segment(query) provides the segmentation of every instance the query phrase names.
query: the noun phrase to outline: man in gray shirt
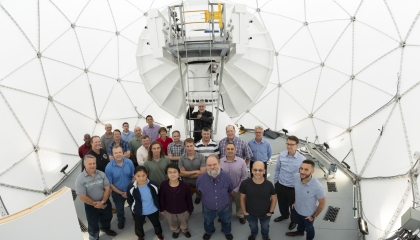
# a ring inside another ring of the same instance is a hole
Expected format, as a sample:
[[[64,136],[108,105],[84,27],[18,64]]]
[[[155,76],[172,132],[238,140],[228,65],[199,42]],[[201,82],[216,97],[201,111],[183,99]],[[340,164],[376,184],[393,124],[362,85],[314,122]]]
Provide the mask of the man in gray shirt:
[[[179,160],[178,165],[180,169],[180,176],[183,177],[183,180],[190,185],[191,197],[195,192],[196,194],[195,204],[199,204],[201,200],[201,194],[197,191],[196,186],[197,177],[206,172],[206,166],[205,159],[204,155],[195,152],[195,148],[194,139],[188,138],[184,141],[185,153],[180,156]]]
[[[79,199],[85,203],[85,210],[88,226],[89,240],[99,240],[99,230],[103,231],[110,236],[116,236],[117,234],[112,230],[110,228],[112,217],[112,213],[111,204],[109,200],[110,192],[110,185],[105,173],[102,172],[96,169],[96,157],[87,153],[84,158],[84,163],[85,169],[77,178],[75,184],[75,189]]]
[[[101,143],[102,149],[104,149],[108,154],[108,146],[111,145],[109,144],[115,140],[113,138],[112,125],[108,123],[108,124],[105,125],[105,130],[106,130],[105,134],[101,136]]]
[[[304,160],[302,163],[298,173],[294,175],[295,185],[295,202],[292,206],[292,212],[295,216],[295,220],[298,226],[296,232],[287,232],[286,235],[291,237],[298,236],[303,236],[305,229],[307,234],[306,239],[310,240],[314,239],[315,233],[313,225],[314,220],[317,218],[322,211],[326,203],[326,196],[325,189],[317,179],[313,176],[315,163],[311,160]]]

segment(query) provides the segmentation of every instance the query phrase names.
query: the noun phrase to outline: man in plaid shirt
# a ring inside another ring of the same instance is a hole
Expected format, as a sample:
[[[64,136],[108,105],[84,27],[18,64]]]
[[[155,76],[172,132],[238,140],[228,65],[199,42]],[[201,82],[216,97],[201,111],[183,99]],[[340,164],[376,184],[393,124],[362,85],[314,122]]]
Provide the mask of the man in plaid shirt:
[[[229,124],[226,128],[226,133],[227,137],[222,139],[219,143],[220,157],[221,158],[225,157],[226,155],[225,146],[226,148],[227,143],[231,142],[235,145],[236,149],[235,157],[236,156],[237,156],[243,159],[245,159],[247,165],[248,165],[250,161],[253,154],[247,142],[237,137],[236,136],[236,131],[234,126]]]
[[[167,150],[169,159],[170,159],[172,163],[174,163],[178,164],[179,159],[182,154],[184,154],[185,150],[183,141],[180,140],[180,133],[178,130],[174,130],[172,133],[173,142],[169,144]]]

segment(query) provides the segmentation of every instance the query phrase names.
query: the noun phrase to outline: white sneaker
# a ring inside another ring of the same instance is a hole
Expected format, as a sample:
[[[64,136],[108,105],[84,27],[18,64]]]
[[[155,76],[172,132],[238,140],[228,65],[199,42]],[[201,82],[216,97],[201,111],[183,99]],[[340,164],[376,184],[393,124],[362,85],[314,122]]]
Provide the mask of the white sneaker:
[[[267,178],[271,177],[270,176],[270,173],[267,173]]]

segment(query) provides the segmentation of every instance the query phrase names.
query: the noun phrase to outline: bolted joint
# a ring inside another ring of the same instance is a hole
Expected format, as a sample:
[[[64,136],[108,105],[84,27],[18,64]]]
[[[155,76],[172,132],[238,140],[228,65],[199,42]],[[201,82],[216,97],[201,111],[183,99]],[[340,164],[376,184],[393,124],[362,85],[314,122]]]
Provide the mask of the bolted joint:
[[[278,56],[279,54],[279,52],[275,52],[275,56]]]
[[[51,103],[53,101],[53,97],[50,95],[49,94],[48,99]]]
[[[305,26],[308,26],[308,22],[303,22],[304,27]]]
[[[250,20],[249,23],[253,23],[253,20]]]
[[[89,71],[88,68],[85,68],[84,71],[86,73],[90,72]]]
[[[350,77],[350,80],[354,80],[355,78],[354,74],[353,76],[352,74]]]
[[[282,85],[280,82],[278,85],[279,89]]]
[[[400,101],[401,97],[401,95],[397,93],[395,97],[396,102],[397,101]]]
[[[356,21],[356,17],[354,16],[350,18],[351,22],[355,22]]]
[[[252,37],[249,37],[249,40],[252,40]]]
[[[39,58],[43,57],[42,56],[42,55],[39,51],[37,54],[38,59]]]
[[[324,67],[325,63],[324,65],[324,62],[321,62],[320,65],[322,67]]]
[[[352,128],[348,128],[347,130],[346,128],[346,132],[350,133],[352,130]]]
[[[116,82],[121,82],[121,79],[119,78],[115,79],[118,81]]]
[[[405,42],[401,42],[400,45],[401,48],[403,48],[407,45],[406,44]]]
[[[313,118],[313,113],[310,113],[312,114],[308,114],[310,115],[307,117],[312,118]]]
[[[74,24],[73,22],[71,25],[71,29],[72,27],[74,29],[76,26],[75,22]]]
[[[144,12],[144,16],[146,16],[147,18],[148,14],[147,12],[146,12]]]
[[[35,152],[38,152],[39,148],[39,146],[38,145],[34,145],[33,147]]]
[[[262,10],[259,8],[257,8],[256,11],[259,12]]]
[[[116,35],[119,36],[120,35],[119,31],[116,31]]]
[[[95,123],[99,123],[100,121],[98,117],[95,121]]]

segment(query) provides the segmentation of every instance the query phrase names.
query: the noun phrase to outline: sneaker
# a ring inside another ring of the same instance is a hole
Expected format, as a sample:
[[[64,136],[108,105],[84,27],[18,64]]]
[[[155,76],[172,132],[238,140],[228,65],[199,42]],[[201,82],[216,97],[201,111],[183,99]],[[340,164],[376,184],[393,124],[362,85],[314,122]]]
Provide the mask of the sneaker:
[[[162,235],[156,237],[158,237],[158,240],[164,240],[164,236]]]
[[[246,219],[244,218],[239,218],[239,222],[242,224],[245,224],[246,223]]]
[[[125,223],[123,222],[118,222],[118,227],[119,229],[123,229],[125,225]]]
[[[173,232],[172,237],[173,238],[175,239],[178,238],[179,234],[179,232]]]
[[[228,240],[232,240],[233,239],[233,235],[229,233],[230,234],[225,234],[226,239]]]
[[[129,207],[128,201],[126,200],[125,199],[124,206],[125,207]]]
[[[191,233],[190,235],[189,231],[186,232],[182,234],[184,234],[186,238],[190,238],[191,237]]]
[[[195,204],[199,204],[201,202],[201,198],[200,197],[196,197],[194,202]]]
[[[136,240],[145,240],[144,237],[138,237],[138,239]]]
[[[263,238],[261,239],[266,240],[270,240],[269,236],[263,236]]]
[[[248,240],[255,240],[256,238],[256,236],[251,234],[248,238]]]
[[[304,232],[301,232],[295,231],[293,232],[288,232],[287,231],[286,236],[294,237],[295,236],[304,236]]]
[[[209,240],[211,237],[211,235],[206,233],[203,235],[203,240]]]
[[[112,208],[112,212],[113,214],[117,213],[116,209],[114,208]]]

